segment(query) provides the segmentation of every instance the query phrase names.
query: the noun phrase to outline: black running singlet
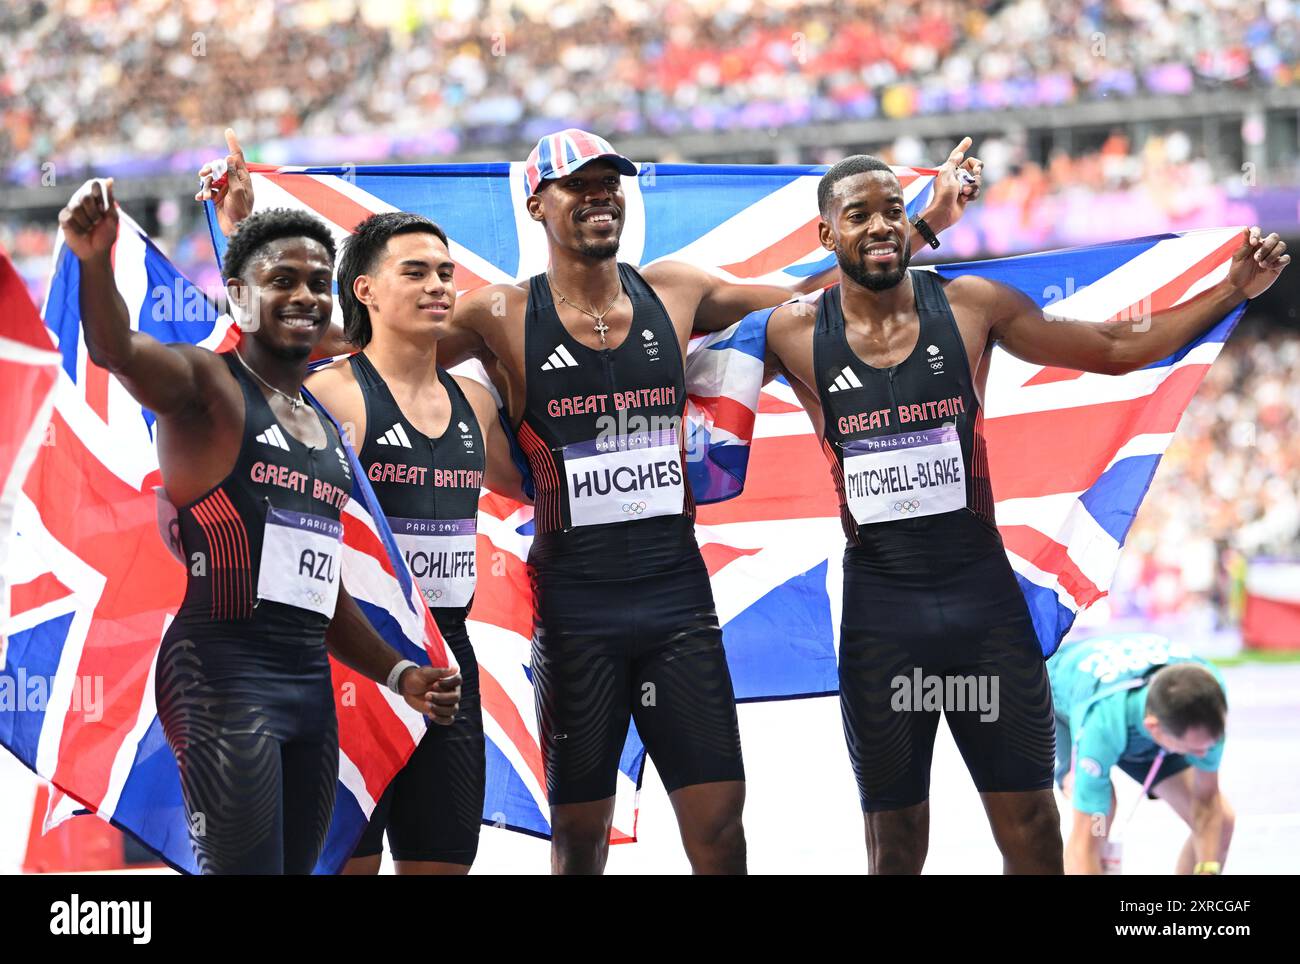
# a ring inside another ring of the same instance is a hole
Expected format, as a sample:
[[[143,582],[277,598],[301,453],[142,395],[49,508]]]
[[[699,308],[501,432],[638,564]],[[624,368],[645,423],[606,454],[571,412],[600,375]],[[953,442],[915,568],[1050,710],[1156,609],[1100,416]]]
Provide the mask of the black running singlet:
[[[659,297],[633,267],[619,263],[620,279],[634,307],[631,330],[617,348],[596,350],[583,345],[567,332],[556,311],[545,273],[531,278],[525,331],[526,407],[516,434],[534,477],[537,534],[553,546],[557,541],[574,550],[597,543],[611,524],[636,523],[641,535],[690,532],[695,507],[686,475],[682,420],[686,397],[683,363],[675,329]]]
[[[930,271],[909,271],[920,323],[917,342],[911,354],[895,367],[878,369],[860,360],[847,342],[839,285],[829,288],[820,300],[814,336],[814,367],[824,418],[823,446],[830,463],[841,507],[842,522],[849,543],[896,556],[905,552],[918,565],[922,557],[954,560],[960,542],[977,555],[998,544],[978,402],[963,341],[938,277]]]
[[[244,392],[244,436],[234,467],[220,484],[176,513],[188,579],[185,598],[160,645],[154,696],[164,733],[175,756],[198,870],[206,874],[309,873],[320,855],[333,813],[339,757],[331,677],[324,636],[335,609],[341,581],[342,511],[352,487],[351,470],[334,424],[318,412],[327,443],[320,449],[310,448],[282,428],[262,393],[231,352],[224,359]]]
[[[364,398],[367,428],[359,457],[404,556],[463,677],[460,708],[451,727],[430,727],[414,753],[378,801],[353,856],[375,856],[382,852],[386,834],[394,860],[448,862],[468,866],[474,863],[483,813],[486,759],[477,661],[465,626],[476,585],[475,556],[477,507],[485,470],[485,443],[475,412],[453,376],[439,368],[437,374],[449,397],[451,409],[447,429],[436,439],[423,434],[405,417],[385,382],[364,352],[349,357]]]
[[[404,416],[380,374],[361,351],[348,359],[364,396],[367,434],[358,456],[426,602],[436,616],[464,619],[476,588],[475,552],[477,507],[485,469],[485,444],[475,412],[452,375],[441,369],[436,372],[452,403],[448,428],[436,439],[423,434]]]
[[[261,628],[280,630],[290,625],[296,635],[321,637],[334,613],[340,582],[342,524],[339,517],[351,491],[351,470],[334,425],[318,414],[326,436],[325,447],[313,450],[282,428],[262,393],[231,352],[222,357],[244,392],[245,432],[235,465],[227,477],[204,496],[177,511],[181,541],[188,573],[187,590],[176,620],[213,624],[250,619],[255,625],[237,630],[245,636]]]
[[[995,712],[949,703],[942,712],[979,792],[1027,792],[1051,787],[1053,734],[1050,691],[1031,617],[995,527],[979,407],[964,344],[939,278],[928,271],[910,271],[920,328],[912,354],[893,368],[877,369],[859,360],[847,341],[839,285],[822,295],[814,337],[814,365],[825,424],[824,443],[840,499],[844,526],[850,544],[845,553],[839,661],[840,693],[846,739],[864,812],[915,806],[928,798],[931,756],[940,711],[929,705],[898,713],[898,679],[992,679],[1000,682]]]

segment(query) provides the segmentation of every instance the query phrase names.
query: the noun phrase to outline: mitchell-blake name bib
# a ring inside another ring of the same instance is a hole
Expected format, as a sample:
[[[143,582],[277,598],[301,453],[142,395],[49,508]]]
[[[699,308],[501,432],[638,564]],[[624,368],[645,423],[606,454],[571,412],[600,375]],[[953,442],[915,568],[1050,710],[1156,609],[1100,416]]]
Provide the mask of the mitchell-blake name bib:
[[[849,441],[843,444],[843,465],[846,499],[852,516],[860,526],[955,511],[966,507],[966,486],[959,435],[955,425],[950,424],[937,428]]]

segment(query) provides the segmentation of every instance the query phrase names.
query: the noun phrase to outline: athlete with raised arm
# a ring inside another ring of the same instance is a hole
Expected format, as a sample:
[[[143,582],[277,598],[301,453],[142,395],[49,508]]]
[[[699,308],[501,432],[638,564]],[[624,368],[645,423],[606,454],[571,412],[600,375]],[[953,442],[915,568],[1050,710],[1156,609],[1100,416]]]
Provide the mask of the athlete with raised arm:
[[[982,797],[1007,872],[1061,873],[1060,821],[1052,793],[1054,724],[1047,674],[1029,614],[995,525],[979,412],[993,344],[1033,363],[1111,374],[1128,372],[1172,354],[1243,301],[1267,290],[1290,259],[1278,237],[1248,230],[1224,280],[1184,304],[1151,316],[1149,326],[1048,319],[1030,299],[1008,287],[973,274],[945,281],[932,272],[908,270],[912,239],[899,182],[886,163],[859,154],[833,166],[819,188],[822,245],[836,253],[841,283],[827,290],[816,308],[798,303],[777,308],[768,322],[768,347],[823,438],[847,536],[839,668],[844,727],[862,803],[870,868],[873,873],[920,873],[927,852],[929,770],[939,711],[898,703],[898,681],[917,673],[949,680],[988,679],[999,683],[996,712],[947,707],[948,724]]]
[[[338,285],[348,343],[362,350],[313,373],[305,385],[355,437],[359,459],[444,639],[453,652],[463,678],[460,710],[452,726],[429,731],[378,803],[345,873],[378,873],[385,831],[398,874],[467,874],[476,856],[484,803],[486,758],[477,662],[465,625],[476,587],[476,518],[482,485],[521,501],[524,497],[492,395],[473,378],[452,375],[438,365],[438,342],[447,333],[455,306],[454,267],[442,228],[418,215],[390,211],[372,216],[359,223],[347,241],[338,268]]]
[[[373,630],[341,582],[341,511],[351,491],[350,467],[335,428],[300,396],[309,354],[328,324],[332,306],[333,240],[322,222],[301,212],[271,211],[248,219],[232,238],[226,261],[227,287],[245,333],[236,349],[220,355],[188,344],[165,345],[133,329],[110,261],[119,221],[109,182],[88,181],[58,216],[68,245],[80,262],[80,307],[90,359],[117,376],[134,398],[157,415],[157,444],[164,489],[178,511],[181,546],[188,567],[186,596],[162,640],[156,676],[157,712],[177,761],[197,861],[203,873],[310,873],[318,859],[332,817],[338,768],[338,736],[327,651],[370,678],[387,684],[439,724],[451,725],[461,692],[459,674],[403,661]]]
[[[728,283],[695,266],[665,260],[640,270],[616,260],[626,210],[621,177],[638,168],[595,134],[570,129],[541,139],[526,164],[528,215],[547,230],[549,270],[517,285],[493,285],[469,293],[458,306],[444,351],[478,355],[493,373],[536,484],[536,533],[529,560],[536,602],[533,666],[553,828],[552,868],[557,872],[601,872],[606,861],[619,759],[631,716],[672,799],[688,859],[696,872],[741,872],[745,869],[744,780],[732,688],[706,568],[693,535],[694,508],[682,453],[686,345],[693,330],[719,330],[822,282],[812,278],[799,289]],[[978,165],[963,158],[967,140],[953,152],[937,179],[934,200],[923,216],[937,232],[957,220],[962,202],[978,192]],[[963,164],[976,178],[965,184],[956,175]]]
[[[695,266],[665,260],[640,271],[616,260],[626,210],[621,178],[638,168],[594,134],[570,129],[541,139],[527,163],[528,214],[547,230],[549,271],[516,285],[489,285],[461,297],[437,352],[443,365],[472,355],[482,359],[501,395],[536,484],[536,534],[529,560],[536,602],[533,667],[553,829],[552,868],[557,872],[601,872],[606,861],[619,759],[632,717],[671,796],[688,858],[695,872],[742,872],[746,864],[741,816],[744,787],[734,700],[708,575],[693,534],[694,507],[682,453],[686,344],[693,330],[721,330],[749,314],[820,286],[822,278],[810,279],[798,288],[728,283]],[[953,151],[936,179],[933,200],[922,216],[936,233],[953,224],[979,189],[979,161],[964,156],[968,138]],[[202,196],[227,201],[223,230],[252,208],[251,183],[230,133],[230,179]]]

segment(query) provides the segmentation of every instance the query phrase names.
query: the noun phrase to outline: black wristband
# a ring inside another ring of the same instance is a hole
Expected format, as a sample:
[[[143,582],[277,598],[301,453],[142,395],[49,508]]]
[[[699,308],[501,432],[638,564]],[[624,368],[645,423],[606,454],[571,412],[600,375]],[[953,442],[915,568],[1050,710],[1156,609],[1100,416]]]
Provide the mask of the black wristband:
[[[933,231],[923,218],[918,216],[912,219],[913,226],[930,247],[936,249],[940,247],[940,243],[937,237]]]

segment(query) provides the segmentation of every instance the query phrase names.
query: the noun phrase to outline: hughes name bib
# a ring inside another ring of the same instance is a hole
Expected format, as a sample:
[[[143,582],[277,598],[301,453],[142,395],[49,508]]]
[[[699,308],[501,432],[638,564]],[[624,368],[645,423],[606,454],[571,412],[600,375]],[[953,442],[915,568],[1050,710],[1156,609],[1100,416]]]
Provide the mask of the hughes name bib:
[[[670,430],[614,436],[567,445],[562,452],[572,526],[592,525],[682,513],[684,498],[684,476],[677,433]]]

